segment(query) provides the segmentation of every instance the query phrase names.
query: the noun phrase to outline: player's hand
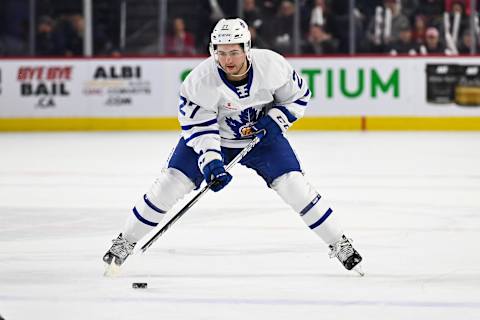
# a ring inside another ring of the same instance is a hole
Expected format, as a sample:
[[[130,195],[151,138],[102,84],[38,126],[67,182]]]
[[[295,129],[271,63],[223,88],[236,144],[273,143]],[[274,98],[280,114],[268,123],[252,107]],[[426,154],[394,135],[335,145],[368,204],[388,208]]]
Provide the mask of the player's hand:
[[[275,140],[276,138],[288,129],[297,118],[292,114],[288,110],[285,106],[274,106],[267,114],[259,119],[252,127],[253,131],[258,133],[263,132],[263,138],[260,134],[261,143],[268,144]]]
[[[231,174],[225,171],[224,165],[222,161],[215,159],[205,165],[203,169],[203,174],[207,183],[214,181],[210,188],[215,192],[217,192],[224,188],[232,179]]]
[[[272,142],[275,138],[283,133],[283,130],[279,126],[269,115],[264,115],[266,116],[261,117],[257,122],[252,128],[255,133],[260,133],[261,143],[268,144]]]

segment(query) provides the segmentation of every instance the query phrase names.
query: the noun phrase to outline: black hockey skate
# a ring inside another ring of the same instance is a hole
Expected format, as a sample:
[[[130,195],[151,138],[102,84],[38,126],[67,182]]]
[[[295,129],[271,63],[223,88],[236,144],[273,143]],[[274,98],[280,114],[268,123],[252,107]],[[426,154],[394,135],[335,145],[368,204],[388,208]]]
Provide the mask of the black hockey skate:
[[[330,250],[331,250],[329,254],[330,258],[336,257],[343,265],[347,270],[352,270],[356,271],[359,275],[364,276],[364,273],[361,267],[360,262],[362,261],[362,257],[360,255],[353,247],[351,243],[351,239],[346,238],[344,234],[341,239],[332,245],[329,246]]]
[[[121,233],[117,238],[112,240],[113,243],[111,247],[106,253],[103,257],[103,261],[108,264],[107,265],[105,273],[106,276],[112,276],[118,273],[120,266],[124,263],[127,258],[133,251],[133,249],[136,243],[132,243],[127,240],[123,237]]]

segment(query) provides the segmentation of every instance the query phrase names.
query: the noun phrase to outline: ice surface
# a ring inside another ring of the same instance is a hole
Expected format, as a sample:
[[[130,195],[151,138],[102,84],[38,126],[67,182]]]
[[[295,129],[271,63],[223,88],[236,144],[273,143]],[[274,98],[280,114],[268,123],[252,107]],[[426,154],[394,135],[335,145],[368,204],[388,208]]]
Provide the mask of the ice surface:
[[[129,258],[120,277],[113,279],[103,277],[102,255],[118,233],[137,198],[143,195],[163,165],[177,138],[177,133],[144,132],[140,133],[84,133],[0,134],[0,313],[6,320],[15,319],[263,319],[366,319],[480,319],[480,255],[477,250],[480,239],[480,133],[330,132],[294,132],[288,133],[308,177],[324,197],[328,197],[347,234],[364,257],[365,278],[346,271],[337,261],[328,259],[328,249],[279,198],[252,172],[239,166],[233,169],[234,180],[224,191],[207,194],[145,253]],[[133,290],[131,282],[148,282],[148,290]]]

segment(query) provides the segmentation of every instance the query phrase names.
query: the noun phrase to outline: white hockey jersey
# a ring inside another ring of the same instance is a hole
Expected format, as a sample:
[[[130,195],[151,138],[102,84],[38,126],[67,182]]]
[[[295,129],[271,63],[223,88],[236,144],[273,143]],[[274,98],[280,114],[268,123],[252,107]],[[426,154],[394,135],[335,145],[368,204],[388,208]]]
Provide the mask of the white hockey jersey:
[[[311,95],[306,82],[299,76],[282,56],[272,51],[263,49],[252,49],[252,66],[249,71],[247,84],[237,87],[228,82],[224,72],[220,70],[211,56],[192,70],[183,83],[180,90],[179,119],[182,129],[182,135],[188,146],[193,147],[196,153],[201,154],[207,151],[220,151],[221,146],[233,148],[243,148],[250,142],[251,136],[247,137],[248,128],[256,122],[259,118],[268,113],[271,107],[279,105],[283,106],[297,119],[303,116]]]

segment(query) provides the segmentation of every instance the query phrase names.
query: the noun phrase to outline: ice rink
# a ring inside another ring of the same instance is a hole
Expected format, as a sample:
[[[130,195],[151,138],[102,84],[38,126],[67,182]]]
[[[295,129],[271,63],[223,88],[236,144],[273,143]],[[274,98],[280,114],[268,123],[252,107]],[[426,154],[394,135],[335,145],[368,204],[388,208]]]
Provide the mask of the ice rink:
[[[299,156],[308,178],[323,196],[331,200],[334,211],[364,259],[363,268],[367,275],[362,278],[343,269],[339,262],[328,258],[328,249],[291,209],[251,171],[239,166],[231,170],[235,180],[221,193],[208,193],[144,254],[138,254],[128,259],[120,277],[104,278],[102,256],[118,233],[137,198],[142,196],[163,166],[178,137],[176,133],[143,132],[131,133],[64,133],[0,134],[0,314],[4,319],[116,319],[216,319],[371,320],[480,319],[480,132],[290,132],[289,137]],[[131,289],[132,282],[149,282],[146,290]]]

